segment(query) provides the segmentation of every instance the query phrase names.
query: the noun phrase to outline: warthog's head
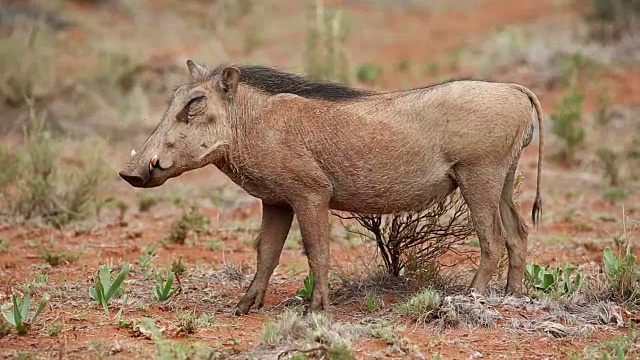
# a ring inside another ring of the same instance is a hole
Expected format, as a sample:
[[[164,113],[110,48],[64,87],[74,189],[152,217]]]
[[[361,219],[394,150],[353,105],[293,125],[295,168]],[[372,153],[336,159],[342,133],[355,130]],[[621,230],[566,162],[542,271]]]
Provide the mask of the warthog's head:
[[[134,187],[156,187],[162,185],[168,179],[179,176],[184,172],[203,167],[216,161],[221,155],[222,149],[231,141],[231,128],[229,122],[229,104],[237,89],[240,73],[237,68],[227,67],[214,74],[209,74],[206,69],[188,59],[187,64],[193,80],[191,83],[180,86],[175,92],[168,108],[159,124],[140,149],[131,151],[131,159],[119,175]]]

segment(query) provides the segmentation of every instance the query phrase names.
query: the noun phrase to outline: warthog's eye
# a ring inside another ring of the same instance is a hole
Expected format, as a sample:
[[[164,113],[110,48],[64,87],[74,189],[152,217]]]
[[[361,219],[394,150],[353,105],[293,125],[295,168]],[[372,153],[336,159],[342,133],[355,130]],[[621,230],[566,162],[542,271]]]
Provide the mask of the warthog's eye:
[[[176,118],[178,121],[187,123],[189,122],[189,118],[196,115],[205,108],[200,104],[204,104],[204,100],[205,96],[204,92],[200,91],[196,91],[189,95],[187,102],[179,113],[177,114]]]
[[[204,96],[199,96],[192,99],[187,103],[186,107],[189,114],[190,115],[192,115],[196,113],[202,107],[199,105],[203,104]]]

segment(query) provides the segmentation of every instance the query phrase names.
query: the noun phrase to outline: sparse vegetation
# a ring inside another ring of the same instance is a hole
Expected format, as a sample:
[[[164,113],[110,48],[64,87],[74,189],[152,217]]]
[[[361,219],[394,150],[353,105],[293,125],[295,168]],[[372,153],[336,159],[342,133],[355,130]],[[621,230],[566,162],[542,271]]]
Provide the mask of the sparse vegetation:
[[[11,164],[3,169],[4,173],[0,179],[0,199],[18,221],[40,218],[55,227],[61,227],[73,221],[82,219],[88,216],[100,201],[99,194],[105,181],[108,167],[99,155],[100,147],[96,147],[81,149],[75,156],[83,165],[78,167],[61,167],[63,156],[62,142],[56,139],[48,128],[45,116],[31,105],[29,109],[31,120],[25,134],[24,145],[13,154],[5,150],[0,151],[0,163]]]
[[[339,359],[353,359],[354,357],[351,345],[352,340],[367,333],[366,328],[336,323],[326,314],[318,313],[310,313],[304,318],[295,310],[288,309],[276,319],[269,319],[262,330],[261,337],[263,344],[268,347],[274,347],[285,342],[292,347],[284,352],[288,353],[295,352],[316,353],[323,354],[326,358]]]
[[[570,360],[606,360],[613,359],[620,360],[631,359],[626,356],[633,355],[638,355],[639,351],[636,345],[639,337],[637,333],[631,328],[630,328],[627,335],[619,336],[611,340],[605,341],[595,345],[586,347],[581,355],[573,354],[569,355]]]
[[[134,326],[141,332],[143,328],[145,333],[149,333],[149,336],[153,341],[156,347],[155,358],[160,359],[195,359],[214,358],[213,353],[201,344],[197,342],[193,342],[189,344],[174,342],[164,339],[162,335],[162,331],[156,327],[152,319],[144,318],[138,322],[140,323]]]

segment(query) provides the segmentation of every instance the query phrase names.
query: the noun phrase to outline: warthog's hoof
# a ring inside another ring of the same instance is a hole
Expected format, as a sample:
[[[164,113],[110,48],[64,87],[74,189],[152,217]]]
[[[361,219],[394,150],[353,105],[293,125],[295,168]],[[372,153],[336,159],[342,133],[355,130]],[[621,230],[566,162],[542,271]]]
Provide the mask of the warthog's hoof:
[[[246,315],[248,313],[248,309],[244,310],[237,307],[232,311],[232,315],[239,316]]]
[[[244,296],[239,302],[233,312],[233,314],[239,316],[248,314],[251,307],[253,307],[255,303],[255,296]],[[262,304],[257,304],[257,307],[260,308]]]

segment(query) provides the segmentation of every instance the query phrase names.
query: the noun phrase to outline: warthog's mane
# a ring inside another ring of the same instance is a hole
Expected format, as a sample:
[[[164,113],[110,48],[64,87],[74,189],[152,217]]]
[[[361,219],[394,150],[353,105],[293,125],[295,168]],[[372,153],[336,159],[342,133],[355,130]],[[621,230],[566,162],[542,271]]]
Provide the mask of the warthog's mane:
[[[225,67],[232,66],[240,70],[240,83],[254,88],[271,95],[286,93],[294,94],[305,98],[337,102],[361,99],[366,97],[385,93],[392,94],[397,94],[424,90],[429,91],[455,82],[468,80],[477,81],[488,81],[479,79],[465,78],[455,78],[417,88],[386,92],[378,92],[371,90],[359,89],[331,81],[318,80],[305,76],[261,65],[233,64],[222,64],[210,70],[200,78],[193,82],[206,81],[216,77]]]
[[[376,94],[376,92],[372,91],[354,88],[334,82],[317,80],[304,76],[261,65],[231,65],[235,67],[240,70],[240,83],[244,84],[272,95],[284,93],[291,93],[305,98],[332,101],[344,101],[353,100]],[[212,70],[207,75],[208,78],[214,77],[220,73],[224,68],[230,65],[225,64],[219,66]]]

